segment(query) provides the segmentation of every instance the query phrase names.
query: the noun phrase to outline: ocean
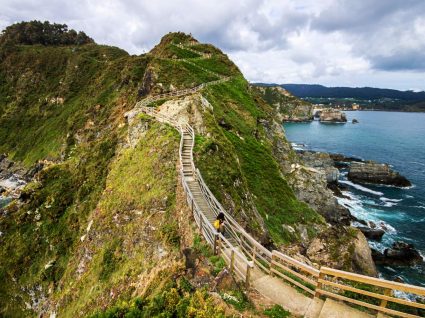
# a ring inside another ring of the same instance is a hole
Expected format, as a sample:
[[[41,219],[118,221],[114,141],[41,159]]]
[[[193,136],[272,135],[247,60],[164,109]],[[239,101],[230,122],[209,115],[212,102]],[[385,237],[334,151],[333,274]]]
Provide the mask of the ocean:
[[[344,124],[322,124],[317,121],[309,123],[285,123],[284,128],[288,139],[294,146],[302,149],[343,154],[347,156],[387,163],[411,181],[413,185],[411,188],[399,188],[384,186],[357,184],[348,181],[344,172],[339,181],[348,186],[349,190],[343,192],[351,199],[339,199],[340,203],[348,207],[353,215],[361,219],[372,221],[387,228],[387,232],[381,242],[368,241],[371,246],[381,251],[391,246],[393,242],[399,240],[409,243],[413,243],[416,249],[425,257],[425,113],[380,112],[368,111],[346,111],[348,122]],[[414,267],[391,266],[379,266],[380,277],[393,280],[398,277],[402,278],[406,283],[425,286],[425,263]],[[358,120],[359,124],[350,123],[353,118]]]

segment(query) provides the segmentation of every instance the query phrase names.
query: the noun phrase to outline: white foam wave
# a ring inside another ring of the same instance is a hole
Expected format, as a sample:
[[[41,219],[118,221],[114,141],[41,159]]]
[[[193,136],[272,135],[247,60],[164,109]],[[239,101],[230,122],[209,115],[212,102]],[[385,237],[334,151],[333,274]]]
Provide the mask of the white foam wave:
[[[381,192],[372,190],[363,186],[356,184],[350,181],[340,180],[339,182],[350,186],[357,189],[358,190],[368,193],[369,193],[376,195],[381,196],[384,194]]]
[[[295,150],[305,150],[305,145],[301,144],[293,143],[291,143],[292,148]]]
[[[418,206],[410,206],[410,207],[422,209],[425,209],[425,206],[420,205]]]
[[[380,200],[386,202],[400,202],[404,199],[392,199],[384,197],[380,197]]]

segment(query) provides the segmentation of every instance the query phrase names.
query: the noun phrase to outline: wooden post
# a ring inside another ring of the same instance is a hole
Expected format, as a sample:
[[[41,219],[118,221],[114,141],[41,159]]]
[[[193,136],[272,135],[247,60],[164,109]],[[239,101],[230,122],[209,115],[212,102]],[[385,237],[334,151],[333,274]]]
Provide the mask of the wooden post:
[[[191,201],[191,208],[193,214],[194,208],[194,201],[192,196]]]
[[[252,261],[247,263],[246,278],[245,282],[246,288],[249,288],[250,283],[251,271],[254,266],[254,262]]]
[[[384,291],[384,295],[387,296],[391,296],[392,294],[392,289],[386,288]],[[381,307],[385,308],[387,304],[388,301],[386,300],[381,300],[380,307]]]
[[[252,261],[254,262],[256,259],[256,247],[257,246],[253,245],[252,254]]]
[[[274,277],[272,276],[274,276],[273,270],[272,272],[274,257],[274,252],[273,250],[271,257],[269,272],[270,276]]]
[[[321,272],[319,274],[317,287],[316,287],[316,291],[314,297],[320,297],[320,293],[317,290],[321,289],[322,288],[322,284],[323,283],[319,282],[320,279],[324,279],[325,278],[325,274]]]
[[[230,273],[233,273],[234,267],[234,263],[235,253],[233,248],[232,247],[230,261],[231,261],[230,264]]]
[[[219,236],[217,232],[214,235],[214,242],[213,251],[214,255],[217,255],[218,254],[219,244],[220,243],[219,240]]]

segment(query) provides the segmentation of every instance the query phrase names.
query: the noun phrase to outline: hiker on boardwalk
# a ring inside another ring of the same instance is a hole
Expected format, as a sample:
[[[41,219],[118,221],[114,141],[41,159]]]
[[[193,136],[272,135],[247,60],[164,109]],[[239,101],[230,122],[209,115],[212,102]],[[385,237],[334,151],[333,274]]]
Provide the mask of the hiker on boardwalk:
[[[224,234],[225,229],[224,226],[225,218],[224,213],[220,212],[217,216],[215,221],[214,222],[214,227],[219,233]]]

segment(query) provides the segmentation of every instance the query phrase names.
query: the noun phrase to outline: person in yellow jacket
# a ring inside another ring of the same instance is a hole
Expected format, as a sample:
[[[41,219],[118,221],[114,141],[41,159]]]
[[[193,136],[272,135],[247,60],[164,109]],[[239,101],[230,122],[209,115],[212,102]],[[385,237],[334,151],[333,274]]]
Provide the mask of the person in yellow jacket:
[[[215,221],[214,222],[214,227],[219,233],[224,234],[225,229],[224,226],[225,218],[224,213],[220,212],[217,216]]]

